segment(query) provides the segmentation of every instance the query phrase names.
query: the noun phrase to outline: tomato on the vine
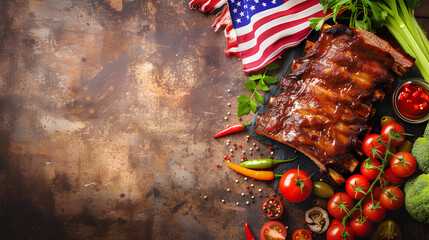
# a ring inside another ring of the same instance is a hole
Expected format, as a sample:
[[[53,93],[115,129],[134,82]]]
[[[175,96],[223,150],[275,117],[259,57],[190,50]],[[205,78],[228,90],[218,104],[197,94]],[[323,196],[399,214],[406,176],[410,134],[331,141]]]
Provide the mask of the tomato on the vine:
[[[283,240],[286,239],[287,234],[287,230],[283,224],[277,221],[269,221],[271,222],[267,222],[262,228],[260,234],[262,240],[275,239]]]
[[[348,211],[352,209],[354,205],[352,198],[348,195],[345,193],[340,192],[336,193],[329,199],[328,204],[328,211],[334,218],[341,219],[346,215]]]
[[[389,133],[392,129],[393,133],[405,133],[405,131],[403,127],[400,124],[391,122],[385,125],[381,130],[380,135],[381,135],[383,140],[387,143],[389,139]],[[392,138],[391,142],[391,146],[396,147],[400,145],[401,145],[405,138],[405,134],[400,134],[398,138],[402,138],[403,139],[398,139]]]
[[[363,214],[372,222],[381,222],[386,216],[386,209],[382,206],[381,205],[378,200],[373,200],[375,201],[370,201],[366,203],[365,204],[363,207]]]
[[[350,240],[354,240],[354,235],[355,235],[352,229],[348,226],[347,225],[345,226],[343,224],[339,224],[330,226],[327,231],[326,238],[328,240],[345,240],[343,239]]]
[[[372,223],[366,219],[360,219],[360,217],[356,217],[350,221],[350,227],[357,237],[365,237],[369,235],[371,233],[372,229]]]
[[[382,158],[385,154],[387,148],[386,147],[382,142],[384,142],[379,134],[371,134],[366,137],[362,143],[362,146],[364,154],[368,157],[377,158]]]
[[[368,179],[367,179],[363,176],[359,174],[356,174],[352,176],[346,181],[346,191],[347,193],[352,199],[359,200],[366,194],[370,186]]]
[[[403,183],[403,179],[399,177],[394,174],[392,169],[390,168],[387,169],[383,171],[385,172],[381,175],[380,182],[381,185],[384,185],[386,181],[391,183],[394,185],[402,185]]]
[[[375,159],[369,158],[367,159],[361,163],[360,170],[361,174],[369,180],[374,180],[378,175],[380,171],[380,167],[381,165],[379,161]]]
[[[295,240],[312,240],[312,238],[311,234],[308,230],[304,229],[300,229],[296,230],[293,234],[293,235],[292,239]]]
[[[291,169],[284,173],[280,180],[279,184],[279,188],[281,193],[286,200],[290,202],[297,203],[301,202],[308,198],[311,193],[313,184],[311,179],[309,175],[305,172],[301,170],[297,169]]]
[[[395,175],[402,178],[407,177],[413,174],[415,171],[417,167],[417,163],[414,157],[411,153],[405,152],[397,152],[390,162],[390,167]]]
[[[402,190],[397,186],[387,186],[383,192],[380,197],[380,202],[382,206],[389,210],[396,210],[400,208],[403,205],[404,201],[404,194]]]

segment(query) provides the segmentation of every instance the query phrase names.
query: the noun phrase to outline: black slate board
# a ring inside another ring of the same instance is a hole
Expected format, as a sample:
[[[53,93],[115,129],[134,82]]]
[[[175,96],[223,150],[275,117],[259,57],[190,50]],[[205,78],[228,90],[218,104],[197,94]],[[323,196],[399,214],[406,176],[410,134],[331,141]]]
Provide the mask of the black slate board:
[[[256,114],[261,114],[268,109],[268,103],[270,98],[277,95],[282,91],[279,86],[282,77],[290,73],[293,59],[296,59],[304,56],[305,41],[298,46],[291,49],[282,56],[283,60],[282,66],[276,77],[278,82],[270,85],[270,89],[264,96],[265,105],[259,104],[257,111],[251,122],[252,123],[249,129],[249,132],[251,136],[261,143],[267,146],[272,146],[272,148],[275,153],[275,159],[279,160],[292,158],[298,154],[297,160],[291,162],[280,164],[274,168],[274,172],[278,174],[282,174],[290,169],[299,168],[312,175],[312,181],[318,181],[321,179],[330,184],[336,191],[344,191],[343,186],[337,187],[332,182],[325,173],[321,173],[318,167],[305,155],[291,147],[261,135],[256,134],[254,131],[256,118]],[[371,125],[373,128],[372,132],[379,132],[381,129],[379,122],[381,117],[387,115],[394,117],[404,128],[407,133],[413,134],[413,136],[408,136],[407,139],[414,141],[416,137],[422,136],[427,123],[415,124],[411,124],[401,121],[395,117],[394,113],[391,107],[391,93],[387,93],[383,101],[377,104],[376,109],[376,113],[371,121]],[[421,77],[419,73],[411,71],[401,77],[397,76],[394,81],[392,88],[393,89],[405,79],[419,77]],[[314,42],[318,39],[318,34],[314,32],[307,39]],[[278,188],[279,180],[278,178],[274,183],[274,188],[276,192],[279,192]],[[312,202],[308,202],[300,205],[305,208]],[[363,158],[356,158],[362,162]]]

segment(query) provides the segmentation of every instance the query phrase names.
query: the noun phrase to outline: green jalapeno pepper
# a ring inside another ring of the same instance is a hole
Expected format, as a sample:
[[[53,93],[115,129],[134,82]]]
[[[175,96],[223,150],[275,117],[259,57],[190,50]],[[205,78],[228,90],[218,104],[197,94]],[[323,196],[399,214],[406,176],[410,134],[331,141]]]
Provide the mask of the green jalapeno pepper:
[[[265,159],[257,159],[245,161],[241,163],[240,162],[240,166],[251,169],[266,169],[271,168],[277,165],[278,164],[295,160],[297,157],[296,155],[294,158],[286,160]]]

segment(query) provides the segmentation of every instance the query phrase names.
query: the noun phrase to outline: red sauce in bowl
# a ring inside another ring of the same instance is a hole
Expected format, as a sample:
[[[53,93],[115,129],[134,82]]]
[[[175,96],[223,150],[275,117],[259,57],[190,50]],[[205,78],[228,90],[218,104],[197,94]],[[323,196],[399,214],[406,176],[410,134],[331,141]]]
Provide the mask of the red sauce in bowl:
[[[415,124],[422,123],[429,120],[429,82],[422,79],[416,78],[411,78],[406,80],[396,87],[394,92],[392,96],[391,103],[392,108],[396,116],[400,119],[406,122]]]
[[[404,86],[399,90],[399,94],[397,96],[397,106],[399,111],[406,117],[412,119],[418,119],[425,116],[429,111],[429,91],[424,87],[420,85],[411,83]]]

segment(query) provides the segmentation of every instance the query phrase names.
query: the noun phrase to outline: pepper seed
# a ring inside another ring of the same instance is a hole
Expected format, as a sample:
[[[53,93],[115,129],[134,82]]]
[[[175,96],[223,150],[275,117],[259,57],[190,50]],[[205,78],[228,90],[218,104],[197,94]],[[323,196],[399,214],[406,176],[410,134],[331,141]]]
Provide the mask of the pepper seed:
[[[237,179],[234,181],[237,183],[240,181]]]
[[[241,196],[245,196],[245,194],[243,193],[241,193]]]
[[[204,199],[207,199],[207,196],[204,196]]]
[[[261,190],[263,189],[258,189],[259,192],[263,191]]]
[[[248,178],[246,177],[244,179],[246,182]]]
[[[230,189],[228,187],[227,191],[230,192]]]
[[[227,103],[228,106],[231,106],[231,103]]]
[[[239,202],[236,202],[236,205],[239,205]]]
[[[223,199],[220,201],[223,203],[225,203],[225,200]]]
[[[252,187],[254,187],[254,184],[249,185]]]
[[[224,117],[225,120],[229,119],[227,118],[229,117]]]
[[[248,201],[246,201],[246,205],[249,205],[251,203]]]

